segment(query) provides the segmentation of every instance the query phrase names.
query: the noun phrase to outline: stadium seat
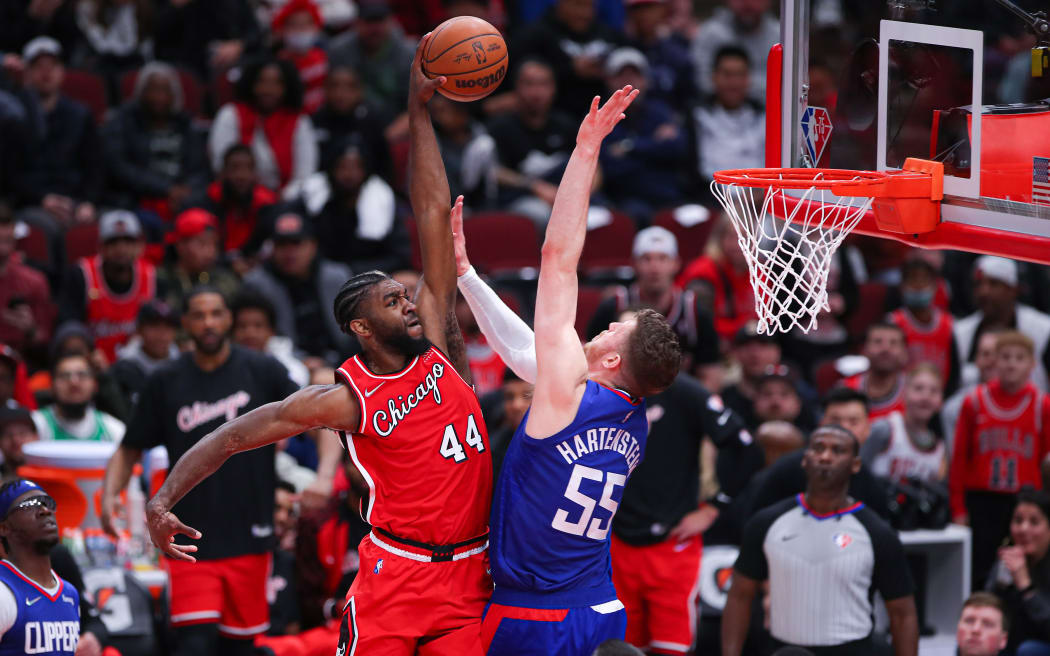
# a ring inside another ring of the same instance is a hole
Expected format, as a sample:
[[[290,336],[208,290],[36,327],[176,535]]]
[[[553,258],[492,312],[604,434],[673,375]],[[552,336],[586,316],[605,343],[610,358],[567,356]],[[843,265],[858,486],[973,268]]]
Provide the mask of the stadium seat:
[[[47,237],[40,229],[27,224],[28,231],[26,235],[17,241],[17,249],[25,255],[30,260],[37,263],[48,265],[51,263],[51,256],[49,251]]]
[[[888,290],[886,284],[871,282],[859,285],[857,303],[855,309],[846,322],[846,326],[848,333],[853,340],[859,341],[863,340],[865,332],[870,325],[882,319],[885,314],[885,301]]]
[[[411,245],[411,266],[417,271],[422,271],[422,266],[421,255],[419,245],[418,230],[415,218],[412,216],[406,216],[404,219],[408,235]]]
[[[698,205],[693,205],[664,210],[656,214],[653,219],[653,224],[665,228],[674,234],[678,242],[679,255],[683,263],[687,263],[703,254],[707,242],[718,217],[716,213],[708,211],[709,215],[706,219],[691,225],[684,225],[678,215],[701,211],[708,209]]]
[[[234,84],[229,77],[229,72],[220,72],[212,78],[209,91],[213,108],[216,111],[225,104],[233,101],[235,93]]]
[[[195,117],[203,116],[202,110],[203,106],[203,90],[201,82],[193,73],[183,69],[177,69],[179,80],[183,95],[185,111]],[[132,97],[139,73],[138,69],[125,73],[120,80],[120,91],[121,99],[125,101]]]
[[[631,266],[631,252],[635,231],[635,224],[627,215],[612,211],[609,222],[598,227],[588,229],[579,265],[582,272],[593,281],[612,282],[633,278]]]
[[[99,229],[97,223],[75,225],[66,232],[65,238],[67,259],[69,263],[74,263],[81,258],[94,256],[98,251],[98,235]]]
[[[480,271],[491,274],[515,272],[519,277],[533,278],[540,262],[540,251],[537,232],[534,224],[530,219],[516,214],[491,212],[476,214],[465,219],[464,228],[466,233],[468,254],[472,264]],[[533,269],[531,276],[526,272]]]
[[[67,69],[62,87],[62,92],[71,98],[85,105],[91,112],[97,123],[102,123],[108,108],[107,96],[103,77],[91,72],[71,69]]]
[[[837,358],[823,361],[816,366],[814,370],[814,378],[818,394],[822,397],[827,392],[837,383],[844,378],[836,368]]]
[[[580,286],[578,292],[577,306],[575,324],[575,328],[581,340],[586,340],[586,331],[588,323],[602,301],[606,296],[606,291],[603,287]]]

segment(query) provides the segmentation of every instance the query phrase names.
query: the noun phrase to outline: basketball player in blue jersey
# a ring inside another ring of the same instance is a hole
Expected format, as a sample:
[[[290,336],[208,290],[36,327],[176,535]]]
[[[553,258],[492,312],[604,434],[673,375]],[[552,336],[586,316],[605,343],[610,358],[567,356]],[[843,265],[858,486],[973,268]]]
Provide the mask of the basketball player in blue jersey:
[[[0,564],[0,656],[32,654],[45,656],[74,655],[80,634],[79,596],[74,586],[62,579],[51,569],[50,552],[60,539],[55,514],[56,502],[36,484],[25,479],[15,479],[0,486],[0,540],[7,556]]]
[[[628,86],[618,91],[600,108],[596,97],[583,123],[556,197],[543,248],[535,312],[535,374],[521,366],[519,376],[536,382],[531,407],[510,442],[494,497],[490,533],[490,560],[495,589],[483,622],[482,635],[490,656],[517,655],[589,656],[605,639],[623,638],[627,619],[612,582],[609,546],[610,527],[628,477],[643,456],[648,428],[643,397],[668,387],[679,369],[680,349],[674,333],[661,315],[646,309],[624,323],[617,323],[582,347],[574,328],[578,290],[577,267],[584,242],[589,199],[602,141],[617,123],[638,93]],[[452,220],[462,225],[458,211]]]

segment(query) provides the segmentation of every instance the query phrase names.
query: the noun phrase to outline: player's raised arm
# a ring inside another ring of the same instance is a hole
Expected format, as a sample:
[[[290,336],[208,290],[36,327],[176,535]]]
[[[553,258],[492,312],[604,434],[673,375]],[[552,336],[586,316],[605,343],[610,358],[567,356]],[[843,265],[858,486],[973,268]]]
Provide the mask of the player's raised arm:
[[[147,518],[151,539],[157,547],[173,558],[194,561],[190,554],[198,549],[195,545],[175,545],[174,536],[181,533],[198,540],[202,535],[183,523],[169,510],[194,487],[214,472],[232,455],[267,445],[314,428],[324,427],[351,432],[357,430],[360,419],[358,402],[345,384],[308,386],[279,402],[267,404],[224,424],[199,441],[182,456],[171,470],[161,488],[146,506]]]
[[[451,221],[459,289],[467,302],[481,330],[487,341],[511,370],[523,380],[533,384],[536,379],[536,365],[535,338],[532,330],[480,277],[474,270],[469,261],[463,227],[462,204],[458,202],[451,213]]]
[[[577,134],[577,144],[567,165],[555,199],[543,246],[535,312],[537,376],[533,405],[528,418],[527,433],[534,438],[550,437],[570,423],[582,397],[587,375],[587,361],[574,328],[578,290],[577,267],[584,243],[590,195],[602,141],[623,117],[623,113],[639,93],[628,85],[613,94],[601,108],[596,96]]]
[[[446,79],[442,76],[430,79],[422,71],[422,56],[431,35],[427,34],[421,39],[411,68],[408,107],[410,134],[410,199],[418,227],[423,276],[416,303],[426,338],[447,353],[462,375],[468,375],[465,358],[455,343],[461,336],[455,319],[456,275],[449,218],[451,202],[447,177],[427,105],[436,90]]]

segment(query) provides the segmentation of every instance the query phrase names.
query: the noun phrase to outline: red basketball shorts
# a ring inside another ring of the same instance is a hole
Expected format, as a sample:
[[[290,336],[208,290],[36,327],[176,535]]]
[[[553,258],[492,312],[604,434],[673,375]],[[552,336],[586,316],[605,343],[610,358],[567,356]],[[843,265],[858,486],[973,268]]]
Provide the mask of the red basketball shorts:
[[[459,551],[451,561],[431,562],[423,555],[404,545],[395,545],[373,533],[362,540],[359,547],[360,569],[348,593],[340,630],[340,647],[346,647],[342,655],[427,656],[484,656],[481,638],[481,617],[492,590],[492,582],[488,572],[487,550],[476,553],[478,547]]]
[[[620,540],[614,535],[611,540],[613,579],[619,597],[627,611],[626,641],[651,653],[664,654],[684,654],[691,649],[695,639],[696,608],[699,592],[702,543],[700,535],[681,543],[671,540],[648,546],[632,546]]]
[[[173,627],[217,622],[220,633],[232,638],[249,638],[269,629],[269,610],[267,602],[266,587],[272,564],[271,553],[245,555],[223,559],[189,562],[164,558],[163,563],[169,574],[170,619]]]

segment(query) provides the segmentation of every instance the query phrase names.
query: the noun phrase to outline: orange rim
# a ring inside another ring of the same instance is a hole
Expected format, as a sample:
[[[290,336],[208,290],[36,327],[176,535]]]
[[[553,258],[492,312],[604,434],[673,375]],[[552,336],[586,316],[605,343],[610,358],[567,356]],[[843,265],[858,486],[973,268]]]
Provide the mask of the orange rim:
[[[760,188],[808,189],[814,187],[831,189],[835,184],[847,183],[877,185],[892,174],[875,171],[836,169],[792,168],[754,168],[752,169],[734,169],[715,172],[712,176],[717,183]]]

